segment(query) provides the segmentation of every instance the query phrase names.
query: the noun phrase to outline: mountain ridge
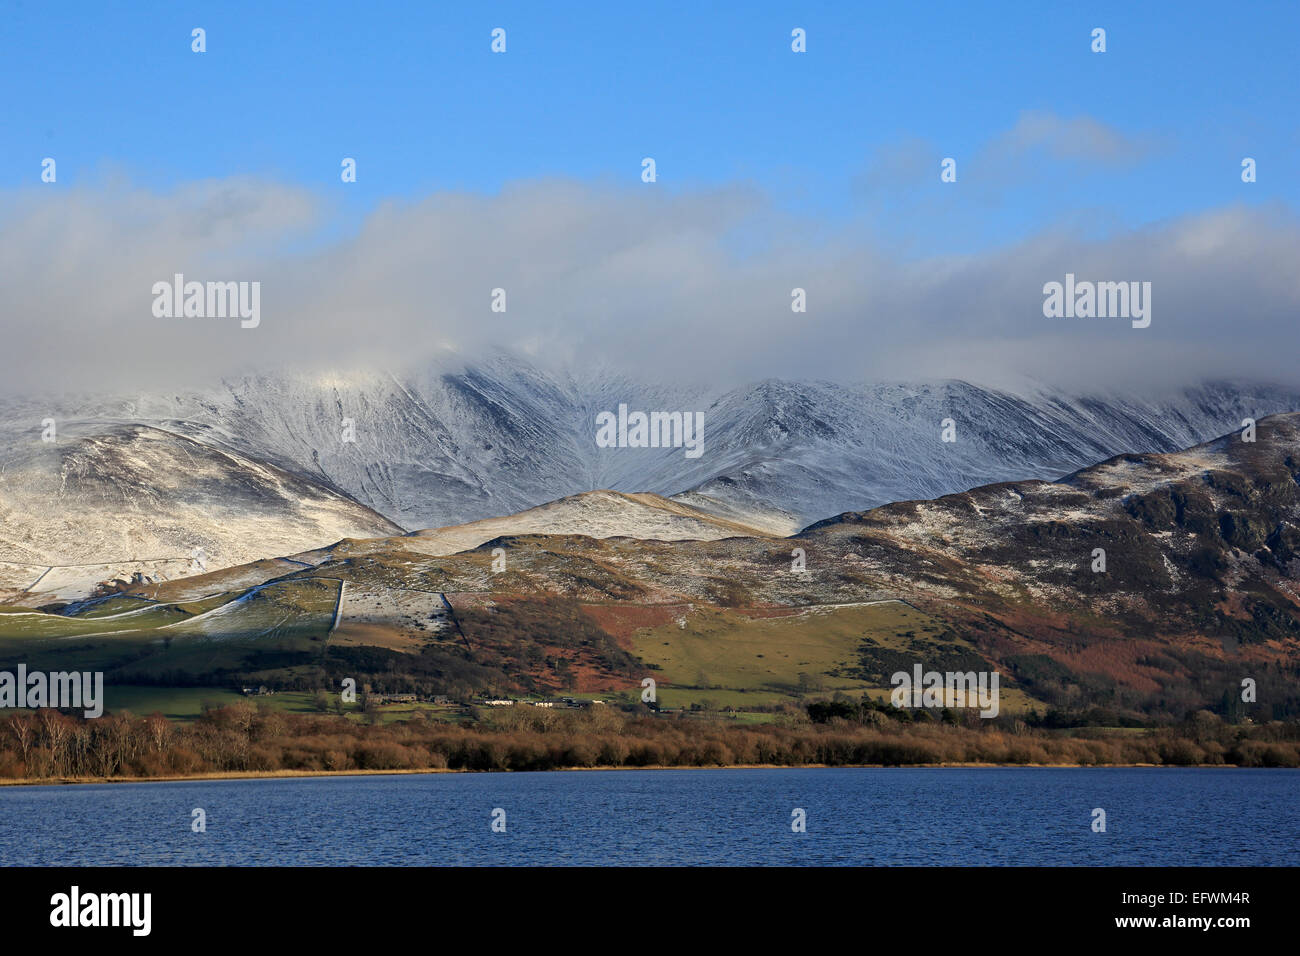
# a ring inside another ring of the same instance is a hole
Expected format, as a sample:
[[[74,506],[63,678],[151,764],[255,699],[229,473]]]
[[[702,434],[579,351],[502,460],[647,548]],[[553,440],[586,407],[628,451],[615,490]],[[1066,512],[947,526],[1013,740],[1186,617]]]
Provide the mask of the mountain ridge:
[[[435,534],[341,540],[328,547],[186,579],[124,585],[106,607],[140,613],[105,617],[95,601],[58,614],[0,614],[0,624],[26,636],[26,654],[55,654],[60,636],[95,636],[120,656],[118,680],[202,682],[251,671],[261,680],[298,680],[293,669],[336,656],[342,665],[392,683],[409,668],[461,692],[555,688],[573,680],[590,689],[621,688],[653,663],[679,691],[708,695],[713,667],[725,667],[737,691],[796,698],[820,680],[854,695],[887,689],[890,674],[918,663],[933,670],[997,670],[1009,706],[1098,716],[1101,721],[1166,719],[1199,709],[1240,715],[1236,694],[1247,677],[1258,687],[1259,713],[1281,719],[1300,710],[1300,412],[1261,418],[1252,443],[1235,431],[1176,453],[1118,454],[1057,481],[996,482],[933,499],[906,500],[822,520],[788,538],[728,536],[671,540],[515,530],[459,551]],[[608,493],[560,503],[560,514],[572,517],[574,504],[642,508],[635,497]],[[209,673],[214,641],[228,650],[225,671]],[[475,541],[507,525],[473,528]],[[151,623],[175,640],[160,647]]]
[[[1300,390],[1265,384],[1205,383],[1162,398],[1072,396],[1041,384],[1018,394],[961,382],[850,385],[769,379],[733,389],[642,384],[608,370],[546,371],[509,355],[460,368],[438,367],[405,377],[383,371],[352,375],[249,377],[183,393],[65,398],[61,406],[32,398],[0,404],[0,443],[9,469],[39,441],[39,423],[50,418],[84,438],[132,426],[159,428],[205,447],[205,454],[226,454],[303,479],[320,495],[339,495],[405,532],[497,519],[596,489],[659,495],[726,521],[765,528],[806,527],[832,515],[901,500],[932,498],[1001,480],[1056,479],[1119,452],[1172,451],[1222,433],[1245,418],[1300,407]],[[597,448],[594,416],[621,403],[640,409],[702,410],[706,420],[704,455],[688,460],[680,448]],[[85,560],[106,562],[123,556],[88,549],[114,521],[154,523],[167,517],[105,508],[90,523]],[[369,527],[370,519],[303,545],[314,548]],[[955,441],[941,440],[944,419],[952,419]]]

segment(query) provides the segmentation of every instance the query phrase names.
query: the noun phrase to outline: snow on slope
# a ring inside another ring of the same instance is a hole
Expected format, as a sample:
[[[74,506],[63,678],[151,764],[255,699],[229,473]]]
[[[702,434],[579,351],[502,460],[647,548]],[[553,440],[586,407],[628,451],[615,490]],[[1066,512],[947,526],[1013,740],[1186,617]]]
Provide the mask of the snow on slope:
[[[395,549],[432,556],[444,556],[472,550],[489,541],[506,536],[533,535],[580,535],[599,539],[617,537],[664,541],[694,540],[707,541],[741,537],[784,537],[799,529],[788,517],[766,515],[762,527],[716,516],[680,502],[652,494],[601,490],[570,496],[515,514],[399,536],[361,540],[353,539],[289,556],[303,566],[315,566],[336,558],[385,553]]]
[[[38,430],[20,438],[10,433],[3,445],[5,455],[0,470],[0,559],[27,575],[27,566],[58,566],[34,587],[38,594],[82,593],[118,572],[174,577],[198,571],[191,558],[201,548],[203,564],[210,568],[241,564],[272,554],[290,553],[345,536],[376,536],[401,530],[382,516],[329,489],[236,453],[217,449],[159,429],[135,425],[89,426],[63,421],[55,443],[41,442]],[[89,568],[62,567],[105,562]]]
[[[64,400],[62,408],[0,406],[0,436],[6,421],[29,429],[45,415],[149,424],[267,463],[353,498],[408,530],[440,528],[523,511],[557,499],[599,489],[660,494],[727,519],[774,530],[897,500],[930,498],[994,481],[1057,477],[1122,452],[1173,451],[1239,427],[1241,419],[1300,408],[1300,389],[1224,384],[1199,385],[1161,399],[1133,396],[1077,397],[1044,386],[1014,394],[960,382],[844,385],[822,382],[766,381],[734,389],[682,388],[655,383],[652,369],[640,381],[598,369],[547,372],[515,357],[496,355],[467,367],[447,365],[404,377],[382,372],[324,376],[297,374],[245,378],[182,394]],[[704,453],[690,460],[681,449],[597,448],[594,417],[622,403],[631,410],[704,412]],[[940,442],[941,422],[948,417],[956,422],[956,442]],[[352,421],[356,441],[344,441],[344,419]]]
[[[621,536],[657,540],[715,540],[726,537],[763,536],[769,531],[713,516],[672,500],[651,494],[629,494],[602,490],[568,497],[513,515],[420,532],[405,539],[403,543],[407,549],[434,555],[444,555],[472,549],[499,536],[532,534],[583,535],[598,538]]]
[[[1239,427],[1242,418],[1300,409],[1300,389],[1205,384],[1159,400],[1120,396],[1073,396],[1048,389],[1017,395],[960,382],[848,386],[829,383],[768,381],[715,394],[699,389],[678,389],[594,373],[551,374],[501,357],[466,370],[437,372],[409,381],[381,374],[330,381],[286,378],[229,382],[220,391],[176,405],[173,426],[200,440],[217,441],[344,491],[410,530],[452,525],[521,511],[572,494],[606,488],[671,496],[695,492],[683,502],[745,522],[740,513],[786,512],[803,524],[837,513],[904,499],[932,497],[1003,479],[1054,478],[1121,452],[1172,451]],[[597,448],[594,417],[622,403],[631,410],[702,411],[705,420],[703,454],[688,460],[683,449]],[[342,418],[355,421],[356,442],[340,441]],[[957,441],[940,442],[941,421],[956,422]]]

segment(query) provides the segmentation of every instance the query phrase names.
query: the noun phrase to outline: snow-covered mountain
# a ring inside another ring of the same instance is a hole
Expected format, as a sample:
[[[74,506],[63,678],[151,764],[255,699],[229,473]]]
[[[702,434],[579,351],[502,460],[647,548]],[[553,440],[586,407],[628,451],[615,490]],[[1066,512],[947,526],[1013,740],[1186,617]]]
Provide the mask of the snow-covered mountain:
[[[409,530],[440,528],[523,511],[556,499],[599,489],[660,494],[739,523],[764,527],[793,526],[902,499],[930,498],[994,481],[1058,477],[1121,452],[1173,451],[1240,427],[1243,418],[1300,409],[1300,387],[1205,383],[1162,397],[1071,395],[1042,385],[1013,393],[960,382],[849,385],[771,380],[728,390],[656,384],[653,369],[640,381],[598,370],[548,371],[500,354],[473,365],[429,369],[418,376],[389,374],[244,378],[182,393],[0,403],[0,463],[13,460],[39,436],[42,420],[76,421],[84,437],[125,425],[146,425],[305,479],[315,489],[342,494]],[[596,416],[624,404],[632,411],[703,412],[703,444],[699,457],[687,457],[684,448],[597,447]],[[167,508],[186,496],[182,470],[157,478],[176,488]],[[115,520],[129,524],[142,520],[138,509],[118,512]],[[952,419],[952,441],[942,441],[944,419]]]
[[[843,385],[821,382],[768,381],[733,389],[679,388],[591,372],[553,373],[500,357],[473,367],[406,378],[383,374],[337,378],[242,379],[203,394],[140,402],[122,413],[212,443],[228,446],[341,490],[412,531],[514,513],[567,495],[602,489],[670,495],[700,492],[716,504],[760,513],[776,508],[806,522],[899,499],[928,498],[999,480],[1058,477],[1119,452],[1175,451],[1239,427],[1242,419],[1300,408],[1300,388],[1205,383],[1165,397],[1072,395],[1041,387],[1017,394],[961,383]],[[596,443],[596,415],[616,411],[621,403],[631,410],[704,413],[703,451],[689,459],[682,448],[599,448]],[[956,441],[942,442],[943,419],[953,419]],[[344,419],[352,419],[354,441],[344,441]]]
[[[0,592],[30,590],[39,580],[41,591],[87,593],[100,582],[125,577],[168,578],[253,561],[265,556],[293,553],[339,537],[388,535],[398,530],[389,520],[340,493],[246,456],[205,445],[174,433],[145,426],[64,421],[55,441],[45,442],[34,436],[7,441],[0,473]]]
[[[753,538],[789,536],[799,530],[788,522],[758,527],[722,518],[672,499],[645,493],[623,493],[605,490],[569,496],[523,512],[442,528],[425,530],[401,537],[347,542],[347,555],[378,553],[397,547],[412,553],[441,556],[470,551],[494,539],[507,536],[536,535],[580,535],[595,538],[627,537],[639,540],[674,541],[684,540],[705,541],[742,537]],[[334,555],[333,549],[319,549],[292,557],[313,565]]]

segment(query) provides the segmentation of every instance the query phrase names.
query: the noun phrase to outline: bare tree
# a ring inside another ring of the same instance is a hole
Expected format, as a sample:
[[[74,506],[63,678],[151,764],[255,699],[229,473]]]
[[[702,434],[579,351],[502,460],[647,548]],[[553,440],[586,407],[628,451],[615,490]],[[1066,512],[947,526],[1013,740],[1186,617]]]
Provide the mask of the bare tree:
[[[38,711],[41,733],[45,745],[48,749],[50,765],[49,770],[52,775],[65,774],[67,766],[67,757],[68,725],[66,719],[56,710],[49,708],[43,708]]]
[[[7,720],[6,725],[19,746],[24,767],[28,767],[29,754],[35,741],[35,727],[32,718],[24,714],[14,714]],[[30,774],[30,767],[24,771]]]
[[[171,724],[159,713],[153,713],[145,721],[146,733],[154,751],[158,753],[167,747],[171,734]]]

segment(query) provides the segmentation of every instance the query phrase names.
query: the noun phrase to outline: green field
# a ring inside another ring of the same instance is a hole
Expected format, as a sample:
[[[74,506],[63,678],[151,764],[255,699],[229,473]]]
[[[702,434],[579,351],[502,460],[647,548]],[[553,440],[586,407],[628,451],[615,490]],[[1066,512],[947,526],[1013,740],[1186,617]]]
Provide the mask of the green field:
[[[228,689],[186,686],[218,675],[217,684],[277,682],[315,670],[324,656],[339,586],[335,579],[293,578],[182,603],[162,604],[120,595],[72,606],[61,615],[14,608],[0,608],[0,668],[22,661],[32,670],[97,670],[106,673],[107,709],[193,718],[205,705],[244,699],[279,710],[306,713],[317,712],[312,693],[283,693],[247,699]],[[632,649],[656,680],[658,703],[670,709],[738,712],[758,721],[771,718],[759,711],[839,693],[889,699],[887,675],[903,661],[944,662],[979,660],[972,645],[955,635],[944,622],[900,601],[874,604],[813,607],[766,617],[730,608],[698,607],[684,621],[640,630],[631,638]],[[434,719],[455,719],[460,711],[444,712],[430,703],[383,706],[379,720],[405,720],[419,713]],[[1000,704],[1011,712],[1036,703],[1003,680]],[[639,691],[601,695],[613,702],[638,703]]]
[[[141,685],[105,685],[105,713],[129,712],[137,716],[159,712],[172,720],[193,720],[209,707],[222,707],[241,702],[254,706],[288,713],[319,714],[315,692],[284,691],[265,695],[245,695],[225,688],[209,687],[170,688]],[[427,702],[385,704],[379,708],[378,717],[382,723],[409,720],[418,713],[432,720],[459,720],[464,716],[460,707],[453,705],[438,705]],[[363,713],[359,704],[344,705],[344,715],[355,720],[369,719]],[[336,714],[332,695],[327,714]]]
[[[932,625],[931,619],[906,605],[893,604],[815,609],[780,617],[754,618],[729,609],[705,609],[688,617],[685,629],[673,624],[641,631],[635,637],[635,650],[647,663],[658,665],[664,683],[695,688],[702,694],[720,695],[723,690],[764,692],[785,698],[816,687],[819,678],[825,689],[868,690],[870,685],[854,679],[822,677],[829,672],[850,667],[855,663],[858,646],[865,637],[884,643],[898,643],[901,632]]]
[[[199,715],[206,705],[224,706],[246,698],[236,692],[220,688],[164,688],[143,686],[119,685],[107,683],[104,690],[106,713],[118,713],[126,711],[138,716],[159,712],[170,719],[190,719]]]
[[[334,580],[292,579],[242,591],[218,594],[196,601],[173,604],[156,604],[122,596],[74,607],[66,614],[41,613],[30,609],[8,608],[0,616],[0,661],[22,661],[32,669],[114,670],[124,668],[131,674],[150,675],[179,671],[200,674],[219,669],[239,669],[250,651],[297,651],[322,649],[332,618],[339,585]]]
[[[649,664],[657,665],[657,696],[664,706],[675,708],[697,704],[715,708],[771,705],[842,692],[854,697],[867,693],[880,700],[888,699],[890,685],[851,677],[863,648],[915,655],[918,640],[942,651],[972,652],[973,646],[959,639],[945,636],[944,623],[900,601],[880,604],[813,608],[788,616],[756,618],[731,609],[709,608],[690,615],[684,628],[674,624],[639,631],[633,639],[636,653]],[[1014,711],[1034,704],[1021,692],[1004,684],[1000,690],[1002,708]]]

